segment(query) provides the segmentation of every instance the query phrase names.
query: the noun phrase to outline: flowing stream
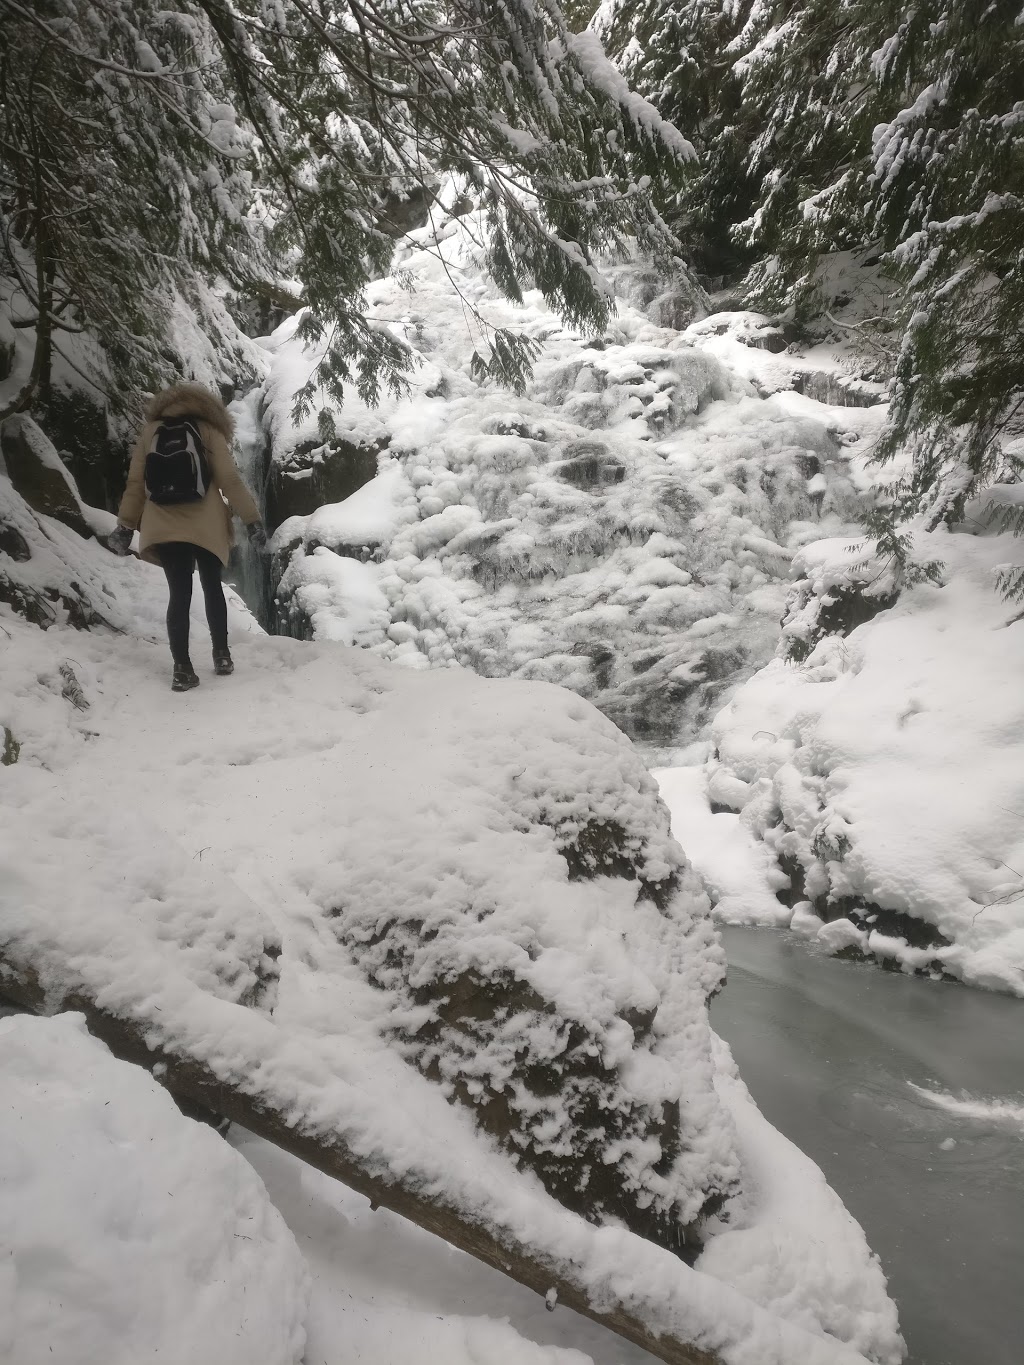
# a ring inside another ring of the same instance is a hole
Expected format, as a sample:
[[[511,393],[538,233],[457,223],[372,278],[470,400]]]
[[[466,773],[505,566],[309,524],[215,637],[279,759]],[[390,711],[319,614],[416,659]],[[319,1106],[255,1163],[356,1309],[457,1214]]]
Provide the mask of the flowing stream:
[[[908,1346],[907,1365],[1019,1365],[1024,1358],[1024,1001],[952,984],[935,983],[828,958],[787,932],[726,927],[722,932],[729,960],[728,985],[712,1005],[712,1024],[729,1043],[752,1096],[768,1119],[814,1159],[862,1226],[885,1268]]]

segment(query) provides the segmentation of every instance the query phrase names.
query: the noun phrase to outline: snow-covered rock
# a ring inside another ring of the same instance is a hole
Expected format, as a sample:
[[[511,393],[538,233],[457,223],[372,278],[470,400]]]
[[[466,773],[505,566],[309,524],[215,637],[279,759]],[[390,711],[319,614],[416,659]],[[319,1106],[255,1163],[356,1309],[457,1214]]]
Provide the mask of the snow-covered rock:
[[[535,684],[486,682],[466,672],[413,674],[335,647],[262,638],[232,694],[205,688],[186,715],[168,703],[163,661],[155,651],[84,633],[73,646],[82,701],[73,706],[60,687],[60,626],[44,634],[14,620],[17,646],[5,653],[0,720],[21,746],[4,780],[2,935],[6,956],[86,987],[135,1019],[175,1015],[192,1038],[216,1002],[230,1009],[221,1024],[255,1047],[258,1020],[271,1027],[271,1053],[308,1036],[324,1054],[319,1085],[329,1088],[334,1069],[327,1056],[349,1048],[354,1009],[370,1051],[402,1092],[400,1051],[430,1078],[423,1089],[463,1101],[521,1165],[589,1217],[634,1225],[676,1247],[710,1199],[718,1205],[737,1183],[729,1126],[714,1098],[705,1000],[724,972],[702,891],[673,840],[652,780],[621,733],[572,693]],[[124,802],[116,822],[87,795],[98,785]],[[283,1075],[278,1103],[306,1108]],[[300,987],[316,963],[315,988],[309,998]],[[337,992],[338,1005],[322,1011],[313,1003]]]
[[[87,538],[92,532],[81,506],[81,501],[73,481],[53,446],[32,419],[22,414],[17,414],[0,423],[0,467],[12,481],[16,490],[36,511],[55,518]]]
[[[811,906],[819,917],[817,939],[837,951],[872,955],[884,962],[1024,995],[1024,691],[1024,626],[1019,607],[1002,599],[995,587],[999,570],[1021,561],[1021,543],[1008,536],[939,533],[919,536],[915,556],[945,563],[945,583],[904,588],[896,602],[882,565],[867,565],[851,545],[838,540],[808,547],[797,567],[802,579],[777,658],[739,690],[714,722],[713,786],[728,778],[741,821],[761,838],[791,882],[786,900],[799,907],[801,932],[809,933]]]
[[[81,1015],[65,1014],[44,1020],[21,1015],[0,1020],[0,1359],[15,1365],[136,1365],[141,1360],[217,1362],[221,1365],[297,1365],[303,1357],[309,1276],[295,1241],[252,1168],[210,1129],[181,1115],[169,1095],[142,1069],[119,1062],[85,1030]]]

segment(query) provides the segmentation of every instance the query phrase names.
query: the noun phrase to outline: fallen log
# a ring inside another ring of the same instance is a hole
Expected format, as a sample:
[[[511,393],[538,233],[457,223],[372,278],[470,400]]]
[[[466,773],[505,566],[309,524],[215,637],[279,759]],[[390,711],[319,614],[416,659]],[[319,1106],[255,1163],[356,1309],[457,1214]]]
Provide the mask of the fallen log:
[[[595,1308],[583,1283],[572,1278],[572,1268],[538,1250],[508,1241],[451,1206],[367,1171],[364,1164],[340,1141],[307,1134],[287,1123],[281,1114],[222,1082],[209,1068],[195,1059],[148,1046],[141,1026],[99,1007],[93,1000],[73,991],[56,1000],[53,991],[45,991],[32,971],[17,967],[0,954],[0,995],[30,1012],[49,1014],[64,1010],[83,1013],[90,1032],[103,1041],[117,1058],[146,1068],[171,1094],[232,1120],[368,1198],[374,1207],[385,1207],[547,1298],[553,1290],[559,1305],[575,1310],[670,1365],[723,1365],[721,1357],[675,1337],[657,1333],[623,1304]]]

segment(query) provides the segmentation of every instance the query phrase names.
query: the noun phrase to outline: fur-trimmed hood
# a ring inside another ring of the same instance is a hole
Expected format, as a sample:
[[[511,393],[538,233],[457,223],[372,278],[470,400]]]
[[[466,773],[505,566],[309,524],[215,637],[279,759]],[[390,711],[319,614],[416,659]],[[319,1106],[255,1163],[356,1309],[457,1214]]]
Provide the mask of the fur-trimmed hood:
[[[152,422],[171,417],[192,416],[216,428],[230,445],[234,428],[233,420],[219,396],[198,383],[188,382],[172,386],[156,394],[148,403],[145,414],[146,420]]]

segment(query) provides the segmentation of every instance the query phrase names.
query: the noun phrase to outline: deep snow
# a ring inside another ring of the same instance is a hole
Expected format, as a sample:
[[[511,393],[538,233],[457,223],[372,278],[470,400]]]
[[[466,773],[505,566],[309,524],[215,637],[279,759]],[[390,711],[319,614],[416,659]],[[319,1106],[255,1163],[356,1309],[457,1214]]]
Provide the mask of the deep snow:
[[[896,604],[843,637],[826,634],[800,664],[779,657],[737,692],[712,725],[716,757],[709,767],[710,789],[773,854],[795,860],[801,869],[804,897],[794,908],[794,926],[836,949],[862,951],[899,964],[1024,996],[1024,692],[1024,623],[1019,609],[996,592],[996,575],[1007,562],[1020,563],[1021,545],[1010,537],[936,532],[918,537],[917,554],[945,563],[945,583],[904,588]],[[817,601],[852,577],[869,578],[876,570],[843,540],[808,547],[796,566]],[[731,902],[724,913],[736,922],[764,920],[759,908],[747,913]],[[784,636],[805,630],[806,607],[785,627]],[[822,925],[810,902],[832,920]],[[918,931],[892,914],[911,916]]]
[[[44,1020],[18,1016],[0,1020],[0,1359],[10,1365],[135,1365],[144,1359],[250,1365],[297,1365],[303,1355],[309,1275],[296,1243],[257,1175],[210,1128],[183,1118],[169,1095],[144,1070],[121,1063],[86,1032],[82,1016],[66,1014]]]

